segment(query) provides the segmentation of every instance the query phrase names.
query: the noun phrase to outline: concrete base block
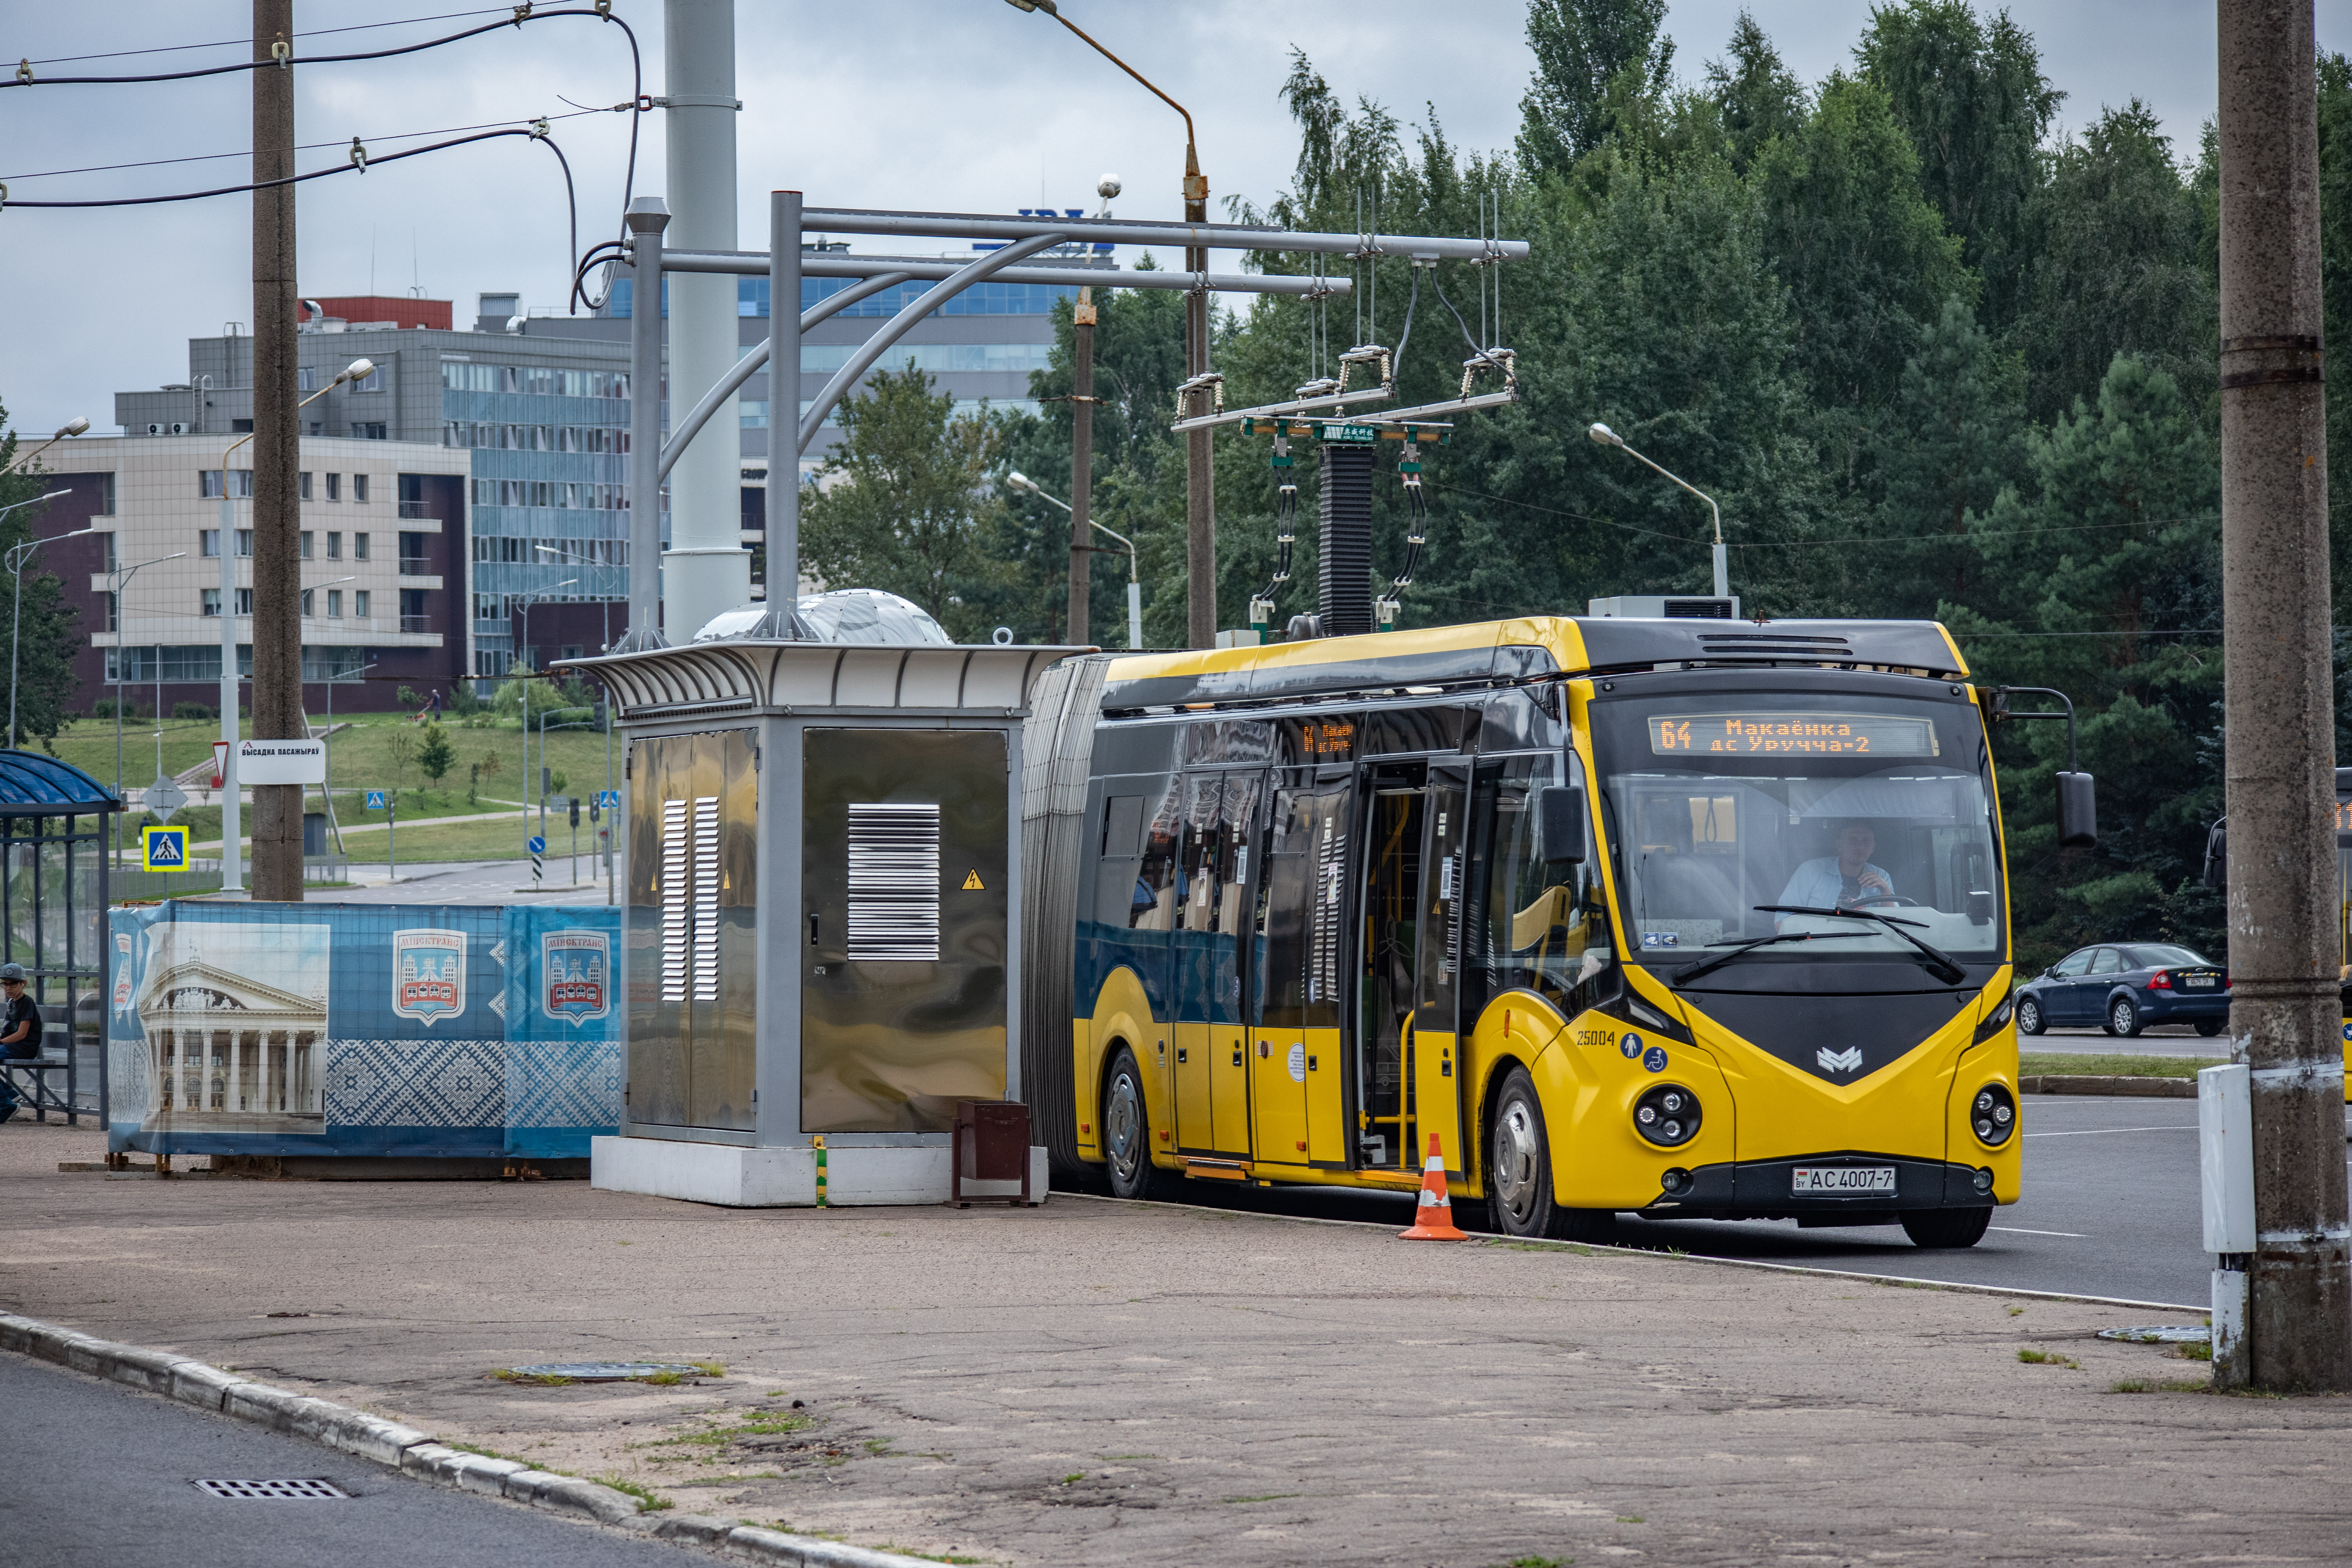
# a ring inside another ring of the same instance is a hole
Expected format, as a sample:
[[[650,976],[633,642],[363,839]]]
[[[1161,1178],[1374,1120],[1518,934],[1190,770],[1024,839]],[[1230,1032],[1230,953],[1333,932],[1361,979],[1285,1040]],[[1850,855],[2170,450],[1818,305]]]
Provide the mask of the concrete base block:
[[[815,1152],[813,1147],[756,1148],[635,1137],[602,1136],[592,1139],[592,1184],[598,1188],[737,1207],[814,1205],[815,1200]],[[835,1207],[942,1204],[950,1198],[950,1147],[940,1144],[911,1147],[833,1147],[827,1151],[827,1202]],[[1041,1204],[1045,1197],[1048,1168],[1045,1148],[1031,1148],[1031,1199]],[[967,1184],[968,1197],[1014,1196],[1017,1183]]]
[[[757,1148],[639,1137],[597,1136],[591,1141],[591,1179],[593,1187],[735,1207],[812,1205],[815,1196],[815,1160],[814,1148]]]

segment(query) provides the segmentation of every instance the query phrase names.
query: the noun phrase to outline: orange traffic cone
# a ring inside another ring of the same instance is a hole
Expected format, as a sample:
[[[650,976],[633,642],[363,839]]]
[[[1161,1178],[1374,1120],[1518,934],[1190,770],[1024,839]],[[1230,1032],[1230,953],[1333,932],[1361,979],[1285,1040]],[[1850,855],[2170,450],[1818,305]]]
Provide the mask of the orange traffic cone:
[[[1415,1224],[1399,1235],[1401,1239],[1468,1239],[1465,1234],[1454,1226],[1438,1134],[1432,1132],[1429,1141],[1429,1153],[1425,1165]]]

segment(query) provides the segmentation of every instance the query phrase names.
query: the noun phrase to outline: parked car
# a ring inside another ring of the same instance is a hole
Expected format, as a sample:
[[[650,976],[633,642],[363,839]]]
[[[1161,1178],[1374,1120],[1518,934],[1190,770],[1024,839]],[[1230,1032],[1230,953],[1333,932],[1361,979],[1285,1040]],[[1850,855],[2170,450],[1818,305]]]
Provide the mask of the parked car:
[[[2018,989],[2015,1016],[2020,1033],[2039,1036],[2050,1026],[2099,1025],[2110,1035],[2132,1038],[2154,1023],[2191,1023],[2201,1037],[2219,1035],[2227,1021],[2231,980],[2223,970],[2187,947],[2166,943],[2111,943],[2080,949]]]

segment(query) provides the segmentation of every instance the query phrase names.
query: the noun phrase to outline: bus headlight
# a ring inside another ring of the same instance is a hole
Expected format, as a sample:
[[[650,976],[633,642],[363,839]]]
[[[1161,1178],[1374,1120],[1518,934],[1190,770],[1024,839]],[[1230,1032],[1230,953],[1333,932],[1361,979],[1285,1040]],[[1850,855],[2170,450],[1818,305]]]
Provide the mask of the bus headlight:
[[[2014,1100],[2005,1086],[1995,1082],[1980,1089],[1972,1102],[1969,1114],[1973,1131],[1979,1142],[1990,1147],[1998,1147],[2006,1143],[2014,1133],[2017,1115]]]
[[[1645,1140],[1663,1147],[1677,1147],[1689,1142],[1699,1129],[1703,1114],[1695,1093],[1676,1084],[1659,1084],[1652,1087],[1637,1100],[1633,1112],[1636,1130]]]

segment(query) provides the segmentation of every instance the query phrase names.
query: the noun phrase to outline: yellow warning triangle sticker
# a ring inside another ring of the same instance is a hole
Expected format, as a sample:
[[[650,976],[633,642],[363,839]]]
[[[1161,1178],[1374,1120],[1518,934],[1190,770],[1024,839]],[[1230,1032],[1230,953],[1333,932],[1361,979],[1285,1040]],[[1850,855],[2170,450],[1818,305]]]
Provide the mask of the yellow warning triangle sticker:
[[[976,869],[969,871],[961,886],[963,890],[983,890],[983,885]]]

